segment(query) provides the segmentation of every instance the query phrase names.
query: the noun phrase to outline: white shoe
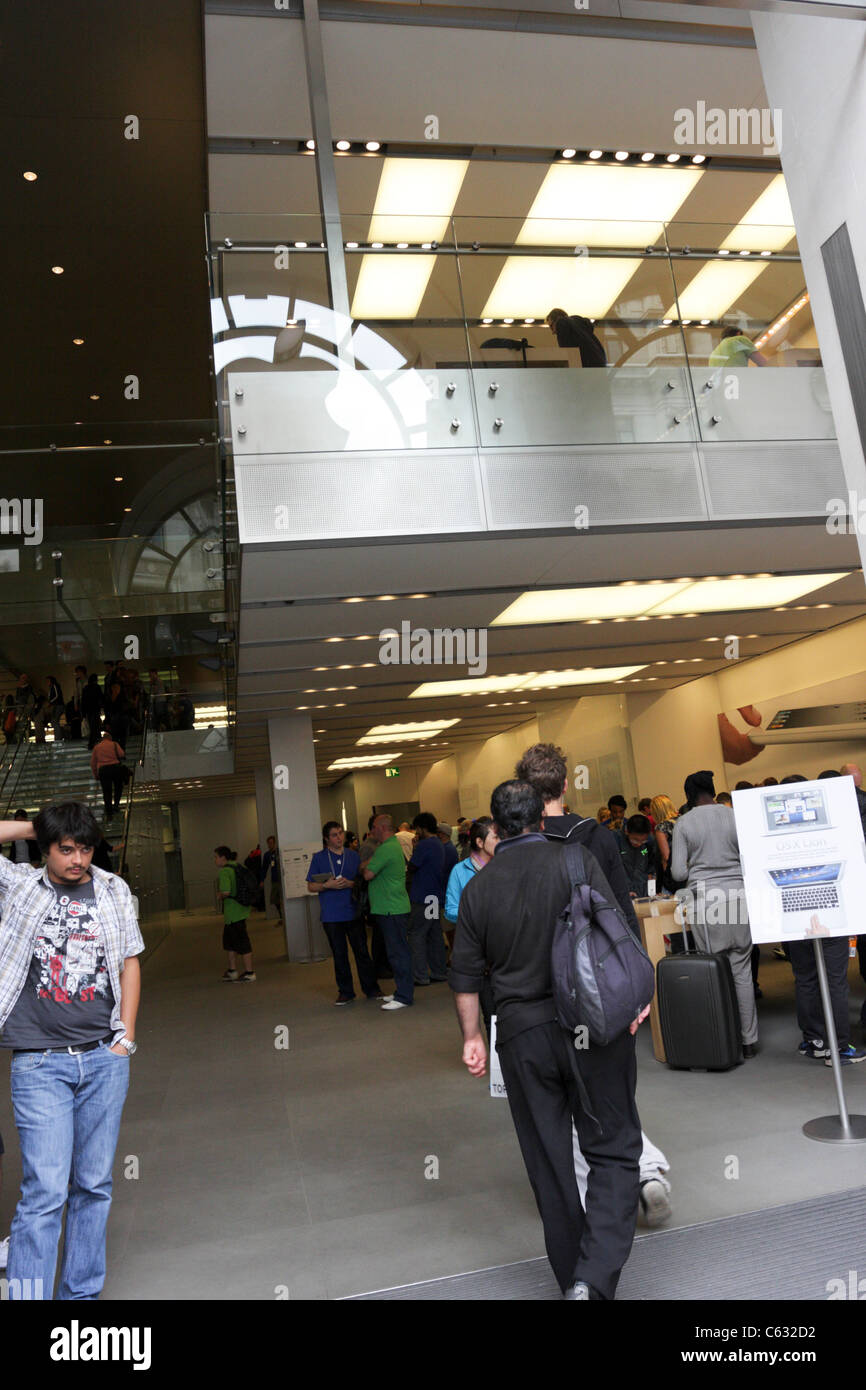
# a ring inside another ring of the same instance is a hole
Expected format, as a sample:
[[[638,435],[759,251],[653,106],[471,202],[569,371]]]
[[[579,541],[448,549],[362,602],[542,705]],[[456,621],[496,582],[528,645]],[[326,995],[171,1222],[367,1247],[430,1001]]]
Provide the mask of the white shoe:
[[[669,1184],[659,1176],[643,1180],[640,1185],[639,1204],[639,1213],[645,1225],[652,1228],[662,1225],[671,1218],[672,1212]]]
[[[383,1010],[389,1010],[387,1011],[402,1009],[409,1006],[393,997],[381,1006]]]
[[[5,1269],[7,1265],[10,1241],[8,1237],[7,1238],[0,1240],[0,1269]]]
[[[394,999],[394,994],[386,994],[379,997],[383,1003],[391,1003]]]

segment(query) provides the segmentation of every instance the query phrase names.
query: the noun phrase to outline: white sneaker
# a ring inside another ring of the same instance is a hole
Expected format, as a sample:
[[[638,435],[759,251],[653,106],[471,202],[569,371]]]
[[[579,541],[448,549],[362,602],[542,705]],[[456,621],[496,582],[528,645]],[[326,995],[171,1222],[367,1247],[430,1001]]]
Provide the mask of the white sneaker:
[[[653,1228],[664,1224],[672,1216],[672,1208],[669,1194],[670,1190],[669,1184],[658,1175],[640,1182],[639,1213],[647,1227]]]
[[[382,1010],[395,1010],[402,1009],[409,1006],[393,997],[387,1002],[381,1005]]]
[[[5,1269],[8,1261],[9,1246],[10,1242],[9,1237],[0,1240],[0,1269]]]

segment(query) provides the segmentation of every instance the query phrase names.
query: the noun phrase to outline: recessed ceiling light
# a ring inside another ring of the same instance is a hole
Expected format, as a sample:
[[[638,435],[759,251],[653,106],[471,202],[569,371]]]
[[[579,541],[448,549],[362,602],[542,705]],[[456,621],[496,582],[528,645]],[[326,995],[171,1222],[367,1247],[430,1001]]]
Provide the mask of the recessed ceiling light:
[[[314,139],[307,139],[305,143],[306,148],[311,151],[315,150],[316,146],[316,143]]]
[[[344,768],[383,766],[402,756],[402,750],[383,754],[373,754],[361,756],[345,757],[338,759],[330,765],[328,770]]]
[[[773,252],[768,250],[763,250],[765,251],[761,251],[760,256],[766,258],[772,256]]]
[[[426,593],[415,593],[408,596],[412,599],[425,599],[430,597],[430,595]]]
[[[337,151],[345,152],[351,149],[351,142],[347,140],[339,140],[335,142]]]
[[[131,512],[131,507],[125,507],[124,510],[125,513]]]
[[[666,318],[661,321],[663,326],[667,326],[671,324],[672,320],[670,318]]]
[[[740,256],[745,257],[751,254],[750,250],[744,249],[739,252]]]
[[[309,244],[305,241],[295,241],[294,244],[295,249],[306,249]]]
[[[380,241],[374,241],[370,243],[372,249],[383,249],[384,243]]]
[[[89,398],[94,401],[100,399],[100,398],[99,394],[95,393],[91,393]]]
[[[398,249],[408,249],[410,243],[403,241],[396,243]]]
[[[113,442],[112,441],[111,439],[104,439],[103,441],[104,445],[109,445]]]
[[[376,601],[394,601],[397,596],[389,594],[378,596]]]
[[[36,173],[32,171],[25,171],[23,174],[23,178],[28,181],[35,181],[38,177]]]
[[[123,476],[121,475],[116,475],[114,479],[115,482],[119,482],[123,481]]]
[[[324,640],[328,643],[333,643],[342,642],[344,639],[341,637],[330,637]]]
[[[706,156],[702,154],[695,154],[691,160],[692,164],[698,165],[704,163],[706,159]]]
[[[649,162],[655,159],[655,152],[644,152],[641,156],[642,162]]]
[[[84,339],[79,337],[80,338],[73,338],[73,344],[79,346],[84,344]]]
[[[376,152],[382,147],[379,141],[367,141],[365,144],[365,149],[369,152]]]
[[[366,601],[365,598],[361,597],[354,596],[345,598],[342,601],[346,603],[357,603]]]
[[[710,319],[706,318],[701,318],[700,322],[702,326],[706,326],[710,323]]]
[[[57,265],[51,267],[52,273],[59,275],[64,273],[64,267]]]
[[[603,154],[602,150],[595,149],[595,150],[589,150],[588,157],[593,160],[596,160],[601,158]]]
[[[681,157],[679,153],[672,153],[667,156],[667,162],[672,163],[680,162],[679,161]]]
[[[576,149],[568,147],[563,149],[561,153],[563,158],[568,159],[574,158],[577,152]]]
[[[718,256],[726,256],[730,255],[730,248],[720,248],[718,252]]]
[[[514,317],[507,317],[503,319],[503,323],[509,325],[514,323]]]
[[[615,151],[615,159],[621,162],[627,160],[629,156],[629,152],[625,151]]]
[[[483,325],[490,325],[494,320],[490,317],[486,317],[481,320]]]

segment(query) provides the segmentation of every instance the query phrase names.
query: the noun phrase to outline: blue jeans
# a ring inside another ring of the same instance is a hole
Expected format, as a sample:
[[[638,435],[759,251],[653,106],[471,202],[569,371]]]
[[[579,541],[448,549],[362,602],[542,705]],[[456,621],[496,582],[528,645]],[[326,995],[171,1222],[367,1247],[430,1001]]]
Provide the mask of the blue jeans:
[[[410,912],[409,941],[412,957],[415,985],[426,985],[433,981],[444,981],[447,977],[447,966],[444,940],[439,912],[440,904],[436,902],[436,917],[431,919],[427,916],[428,908],[426,902],[412,902]]]
[[[408,939],[409,914],[376,915],[376,919],[381,929],[389,962],[393,971],[395,983],[394,999],[409,1006],[414,1000],[412,957]]]
[[[52,1299],[64,1203],[67,1207],[64,1247],[57,1300],[91,1300],[99,1297],[105,1278],[105,1236],[112,1191],[112,1169],[122,1113],[129,1082],[129,1058],[112,1053],[109,1046],[102,1044],[88,1053],[19,1052],[13,1055],[11,1067],[12,1100],[22,1159],[22,1192],[12,1224],[7,1274],[11,1291],[31,1287],[34,1297]]]

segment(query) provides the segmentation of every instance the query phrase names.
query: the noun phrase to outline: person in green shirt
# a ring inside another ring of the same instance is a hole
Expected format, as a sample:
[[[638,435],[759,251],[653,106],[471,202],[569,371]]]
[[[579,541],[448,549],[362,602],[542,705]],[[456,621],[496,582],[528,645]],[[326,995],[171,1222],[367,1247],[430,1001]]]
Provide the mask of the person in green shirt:
[[[374,818],[370,832],[377,845],[376,850],[361,871],[368,882],[370,911],[381,929],[389,962],[395,979],[395,992],[393,996],[386,996],[382,1008],[391,1011],[411,1006],[414,1001],[414,980],[408,935],[410,904],[405,884],[406,862],[400,841],[396,837],[391,817],[383,813]]]
[[[251,909],[250,905],[244,905],[237,901],[236,890],[237,855],[227,845],[220,845],[214,850],[214,860],[219,871],[217,889],[217,896],[222,905],[224,918],[223,948],[228,954],[228,967],[221,978],[226,982],[254,982],[256,978],[253,963],[252,948],[246,925]],[[236,955],[242,955],[244,970],[239,976],[236,966]]]
[[[767,360],[750,338],[735,327],[729,327],[723,330],[720,342],[710,355],[709,365],[715,367],[733,366],[731,367],[748,366],[750,361],[761,368],[767,366]]]

